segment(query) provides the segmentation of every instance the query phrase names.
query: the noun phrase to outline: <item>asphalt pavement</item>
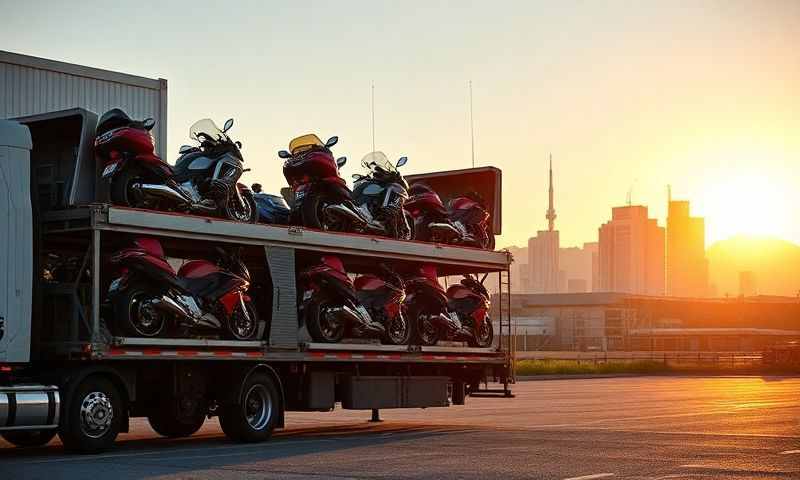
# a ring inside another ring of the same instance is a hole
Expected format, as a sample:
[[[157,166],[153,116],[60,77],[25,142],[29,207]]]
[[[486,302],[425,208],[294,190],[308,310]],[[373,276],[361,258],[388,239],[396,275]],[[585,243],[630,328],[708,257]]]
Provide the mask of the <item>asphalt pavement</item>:
[[[514,388],[515,398],[468,398],[466,406],[420,410],[382,410],[383,423],[368,423],[369,412],[338,410],[332,413],[288,413],[286,430],[279,431],[269,443],[241,445],[227,442],[214,419],[192,438],[173,440],[158,437],[141,418],[133,421],[130,433],[119,436],[117,449],[95,456],[65,455],[57,439],[44,448],[16,449],[0,441],[0,479],[160,479],[193,478],[201,479],[396,478],[433,479],[447,478],[482,479],[506,478],[581,479],[670,479],[767,478],[800,479],[800,378],[770,377],[630,377],[519,382]]]

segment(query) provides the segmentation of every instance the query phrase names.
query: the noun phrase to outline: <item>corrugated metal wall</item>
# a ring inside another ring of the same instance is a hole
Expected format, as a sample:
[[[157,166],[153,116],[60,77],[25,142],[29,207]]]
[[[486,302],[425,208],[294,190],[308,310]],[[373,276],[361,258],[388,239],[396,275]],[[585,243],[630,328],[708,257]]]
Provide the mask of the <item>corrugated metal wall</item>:
[[[92,111],[99,116],[112,108],[121,108],[133,118],[140,119],[151,117],[155,119],[157,127],[153,132],[159,153],[164,159],[166,152],[166,81],[132,76],[85,67],[4,52],[0,52],[0,119],[27,116],[78,107]]]

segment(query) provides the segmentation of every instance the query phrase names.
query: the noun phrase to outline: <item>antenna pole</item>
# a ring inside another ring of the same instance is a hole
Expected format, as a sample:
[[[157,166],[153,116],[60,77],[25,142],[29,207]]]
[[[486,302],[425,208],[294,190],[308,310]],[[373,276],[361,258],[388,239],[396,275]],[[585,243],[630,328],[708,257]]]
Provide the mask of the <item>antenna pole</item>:
[[[374,90],[375,92],[374,81],[371,86],[371,119],[372,125],[371,123],[372,135],[372,151],[375,152],[375,109]]]
[[[475,168],[475,157],[474,134],[473,107],[472,80],[469,80],[469,103],[470,123],[471,145],[471,155],[472,167]]]

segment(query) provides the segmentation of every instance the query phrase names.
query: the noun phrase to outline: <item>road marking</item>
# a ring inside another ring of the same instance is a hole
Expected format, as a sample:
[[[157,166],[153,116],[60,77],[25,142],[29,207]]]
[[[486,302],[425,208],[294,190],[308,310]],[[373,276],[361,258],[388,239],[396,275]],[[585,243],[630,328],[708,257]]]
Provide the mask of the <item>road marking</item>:
[[[796,454],[800,454],[800,450],[788,450],[786,451],[780,452],[780,455],[787,455]]]
[[[583,476],[566,478],[563,480],[589,480],[612,477],[616,475],[613,473],[598,473],[596,474],[592,474]]]

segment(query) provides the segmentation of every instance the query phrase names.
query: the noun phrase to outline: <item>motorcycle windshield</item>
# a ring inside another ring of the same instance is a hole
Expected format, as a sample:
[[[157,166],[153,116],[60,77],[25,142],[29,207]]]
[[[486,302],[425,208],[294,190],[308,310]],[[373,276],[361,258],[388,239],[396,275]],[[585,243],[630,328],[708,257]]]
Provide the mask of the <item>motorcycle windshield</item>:
[[[296,138],[291,141],[289,145],[289,150],[292,155],[295,155],[311,149],[315,147],[325,147],[325,144],[314,134],[308,134]]]
[[[198,121],[190,127],[189,135],[190,139],[198,141],[202,143],[205,140],[215,142],[226,140],[228,136],[210,119],[203,119]]]
[[[397,171],[396,167],[392,164],[384,153],[379,151],[368,153],[362,160],[362,166],[371,170],[379,169],[387,173],[396,173]]]

